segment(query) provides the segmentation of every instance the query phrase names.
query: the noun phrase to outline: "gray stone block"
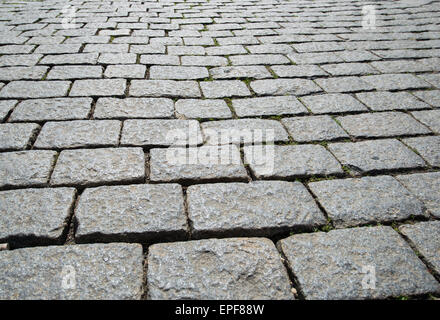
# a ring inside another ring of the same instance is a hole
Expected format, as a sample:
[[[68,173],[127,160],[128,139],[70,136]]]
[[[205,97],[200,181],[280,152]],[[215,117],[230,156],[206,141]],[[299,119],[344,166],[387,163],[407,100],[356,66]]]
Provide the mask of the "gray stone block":
[[[440,107],[440,90],[429,90],[425,91],[417,91],[413,92],[413,94],[422,100],[434,107]]]
[[[208,78],[209,74],[207,68],[203,67],[176,66],[152,66],[149,73],[150,79],[167,80],[188,80]]]
[[[323,91],[313,81],[304,79],[270,79],[268,80],[258,80],[251,82],[250,86],[254,92],[258,95],[304,95],[318,92]]]
[[[2,121],[6,118],[9,113],[16,105],[18,101],[19,100],[1,100],[0,103],[0,121]],[[1,89],[1,84],[0,87]]]
[[[59,97],[66,96],[70,85],[70,81],[13,81],[8,83],[5,87],[1,89],[0,94],[0,98],[36,98]]]
[[[196,98],[201,97],[200,89],[196,81],[185,81],[163,80],[132,80],[129,93],[132,96],[139,96],[162,97],[173,97],[192,98]]]
[[[92,78],[102,78],[103,70],[103,66],[54,66],[47,75],[47,79],[71,79]]]
[[[370,83],[362,78],[353,76],[348,76],[342,77],[319,79],[316,79],[315,82],[328,93],[342,93],[347,92],[366,91],[374,89],[374,82]]]
[[[383,92],[377,92],[357,93],[356,96],[357,98],[371,109],[376,111],[393,110],[400,110],[423,109],[428,108],[430,106],[417,99],[408,92],[389,92],[385,91]]]
[[[223,119],[232,118],[232,113],[228,106],[224,100],[216,99],[180,99],[175,103],[176,115],[178,116],[182,116],[189,119]]]
[[[436,133],[440,133],[440,110],[429,110],[425,111],[415,111],[411,113],[417,120],[421,122],[427,126],[433,131]]]
[[[383,74],[381,75],[375,75],[365,76],[361,77],[363,81],[367,82],[373,87],[378,90],[405,90],[410,89],[429,88],[433,86],[431,84],[419,78],[412,74]]]
[[[69,95],[72,96],[107,96],[124,95],[127,81],[124,79],[98,79],[94,80],[76,80],[73,84],[72,88]]]
[[[365,106],[350,95],[346,94],[323,94],[321,95],[316,95],[301,97],[300,99],[311,112],[315,114],[327,114],[347,112],[364,111],[368,110]]]
[[[413,149],[417,151],[430,165],[436,167],[440,167],[440,136],[429,136],[425,137],[421,137],[404,139],[403,142]]]
[[[99,119],[116,119],[139,118],[171,118],[174,113],[173,101],[171,99],[163,98],[126,98],[122,99],[114,98],[99,98],[96,104],[94,112],[94,118]]]
[[[349,135],[328,115],[322,116],[301,117],[287,118],[280,120],[294,140],[299,142],[322,141],[326,141],[344,138],[349,138]]]
[[[30,123],[25,123],[21,124],[19,123],[15,124],[9,123],[2,123],[0,126],[0,150],[22,150],[27,148],[31,144],[31,139],[35,136],[37,132],[40,127],[38,124]]]
[[[234,99],[232,102],[234,110],[238,117],[260,116],[295,115],[307,114],[308,110],[298,101],[298,99],[292,96],[279,96],[275,97],[264,97],[241,99]]]
[[[225,79],[246,78],[252,78],[256,79],[273,78],[272,74],[263,66],[229,66],[227,67],[223,67],[211,68],[209,71],[210,75],[215,79]]]
[[[206,98],[220,98],[224,97],[245,96],[250,96],[251,94],[245,83],[241,81],[237,80],[225,80],[221,81],[206,81],[199,83],[202,90],[203,94]]]

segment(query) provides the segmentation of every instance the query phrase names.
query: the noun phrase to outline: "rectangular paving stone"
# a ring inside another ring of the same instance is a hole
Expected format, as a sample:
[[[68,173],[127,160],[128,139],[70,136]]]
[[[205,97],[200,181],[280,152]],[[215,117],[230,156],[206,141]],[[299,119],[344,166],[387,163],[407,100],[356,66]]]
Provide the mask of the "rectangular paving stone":
[[[327,114],[347,112],[364,111],[368,110],[364,105],[348,94],[340,94],[337,93],[333,94],[326,94],[316,95],[301,97],[300,99],[311,112],[315,114]]]
[[[266,116],[291,115],[296,115],[307,114],[308,110],[298,101],[298,99],[292,96],[278,96],[274,97],[263,97],[240,99],[235,99],[231,101],[235,112],[238,117]]]
[[[76,80],[73,84],[72,88],[69,94],[71,96],[107,96],[124,95],[127,82],[125,79],[95,79],[91,80]]]
[[[51,177],[50,185],[54,186],[71,185],[86,186],[92,186],[101,184],[118,183],[128,183],[142,181],[145,177],[145,158],[142,148],[103,148],[101,149],[89,149],[63,150],[60,154]]]
[[[362,76],[361,79],[369,84],[378,90],[405,90],[410,89],[429,88],[433,86],[431,84],[419,78],[412,74],[383,74],[381,75],[376,75]]]
[[[179,115],[189,119],[223,119],[232,118],[232,113],[225,101],[220,99],[180,99],[175,103],[176,115],[179,116]]]
[[[288,58],[292,60],[294,63],[299,64],[313,64],[332,63],[343,62],[343,59],[334,53],[332,52],[316,52],[312,53],[289,53]]]
[[[382,140],[375,140],[350,143],[334,143],[329,145],[329,149],[343,165],[345,165],[351,172],[356,173],[378,172],[386,170],[398,170],[426,167],[425,161],[399,141],[395,139],[384,139]]]
[[[367,63],[339,63],[335,64],[329,64],[323,65],[320,67],[330,74],[334,76],[344,76],[367,75],[376,74],[380,73],[380,72]]]
[[[128,64],[126,65],[109,65],[106,69],[104,75],[107,78],[145,78],[146,72],[146,66],[138,64]]]
[[[66,96],[70,85],[70,81],[13,81],[8,83],[5,87],[0,90],[0,98],[38,98],[59,97]]]
[[[196,98],[201,97],[200,89],[196,81],[185,81],[163,80],[132,80],[131,83],[129,93],[132,96],[139,96],[162,97],[173,97],[192,98]]]
[[[206,142],[205,143],[209,145],[231,144],[253,144],[267,142],[283,141],[287,142],[289,139],[288,135],[281,123],[275,120],[261,119],[235,119],[233,120],[224,120],[203,122],[201,125]]]
[[[373,90],[375,87],[373,82],[367,82],[363,77],[347,76],[345,77],[340,77],[320,79],[316,79],[315,82],[325,91],[329,93],[342,93],[349,92],[364,91]],[[367,77],[372,77],[371,75]]]
[[[287,145],[283,146],[279,145],[271,146],[247,146],[243,147],[245,163],[249,165],[251,170],[257,179],[290,179],[303,177],[318,176],[337,175],[343,173],[341,166],[331,153],[326,150],[323,146],[317,145]]]
[[[438,218],[440,217],[440,172],[429,172],[427,173],[420,173],[405,175],[400,175],[396,177],[399,181],[419,199],[424,203],[430,213],[434,216]]]
[[[59,149],[63,149],[85,147],[92,147],[117,146],[119,142],[119,136],[121,129],[121,122],[116,120],[76,120],[74,121],[46,122],[40,132],[34,145],[35,148]]]
[[[401,112],[381,112],[379,113],[367,113],[356,115],[351,115],[339,117],[337,119],[343,128],[351,135],[357,137],[386,137],[425,134],[432,133],[428,128],[417,121],[408,114]]]
[[[193,66],[202,66],[206,67],[213,66],[226,66],[228,65],[228,61],[225,57],[215,56],[182,56],[181,61],[182,61],[182,65]]]
[[[78,225],[75,237],[77,242],[81,243],[88,242],[106,242],[119,241],[142,242],[154,240],[184,240],[187,230],[187,226],[182,187],[176,184],[159,184],[151,185],[106,186],[86,189],[82,194],[78,203],[75,213]]]
[[[326,76],[329,75],[318,66],[314,65],[291,65],[285,66],[279,65],[277,66],[271,66],[271,68],[279,77],[286,78],[307,77]]]
[[[291,230],[295,228],[310,228],[325,224],[326,220],[311,196],[300,182],[270,181],[258,181],[249,183],[225,183],[194,185],[189,187],[187,191],[188,199],[188,216],[191,222],[193,237],[240,236],[270,236]]]
[[[433,132],[438,133],[440,133],[440,110],[428,110],[426,111],[415,111],[411,113],[413,117],[430,128]]]
[[[33,66],[31,67],[4,67],[0,68],[0,80],[8,81],[19,80],[39,80],[43,78],[47,71],[49,67],[41,66]]]
[[[349,138],[349,136],[328,114],[323,116],[300,117],[284,118],[281,121],[286,128],[288,132],[292,137],[294,141],[302,142],[319,141],[327,141],[345,138]]]
[[[261,79],[268,78],[273,78],[272,74],[267,70],[265,66],[229,66],[225,67],[220,67],[208,69],[210,74],[214,79],[226,79],[247,78]]]
[[[4,243],[8,243],[13,247],[32,244],[61,244],[66,235],[69,218],[72,213],[76,192],[74,188],[38,188],[32,189],[0,191],[0,240]]]
[[[39,99],[25,100],[21,101],[13,111],[10,117],[10,121],[35,121],[58,120],[65,120],[86,119],[91,109],[92,102],[93,102],[92,98],[54,98],[52,99]]]
[[[411,225],[403,225],[399,227],[399,231],[406,236],[418,251],[426,260],[431,268],[435,270],[435,272],[440,273],[440,255],[437,253],[440,252],[440,221],[430,221],[426,222],[422,222]]]
[[[422,74],[417,77],[421,78],[427,82],[433,85],[438,88],[440,88],[440,78],[438,73],[434,74]]]
[[[426,216],[423,204],[398,182],[397,180],[390,176],[375,176],[356,179],[329,180],[310,183],[309,187],[327,213],[329,217],[337,228],[342,228],[379,222],[383,223],[404,220],[414,217],[421,217]]]
[[[68,54],[48,55],[44,56],[39,63],[40,64],[58,65],[71,64],[96,64],[98,59],[98,53],[77,53],[75,54]]]
[[[55,66],[48,72],[47,79],[70,79],[91,78],[102,78],[103,70],[103,66]]]
[[[248,53],[244,47],[245,46],[239,45],[220,45],[222,46],[218,46],[208,47],[206,49],[206,54],[209,55],[220,56],[224,55],[225,56],[237,54],[246,54]]]
[[[440,136],[425,136],[427,137],[408,138],[403,140],[403,142],[413,149],[417,151],[431,166],[436,167],[440,167]]]
[[[385,91],[381,92],[377,92],[357,93],[355,97],[366,105],[371,109],[376,111],[395,110],[427,109],[430,109],[429,105],[426,104],[416,98],[408,92],[390,92]]]
[[[289,268],[297,279],[301,291],[306,299],[382,299],[389,297],[394,297],[432,293],[440,291],[440,287],[421,260],[419,260],[408,244],[391,227],[385,226],[378,227],[368,227],[334,230],[327,233],[322,232],[294,235],[278,242],[277,246],[286,256]]]
[[[188,80],[208,78],[209,74],[207,68],[203,67],[176,66],[152,66],[149,73],[150,79],[173,80]]]
[[[42,151],[31,150],[27,151],[23,151],[0,153],[0,188],[24,186],[42,186],[47,184],[57,153],[54,151]]]
[[[229,56],[229,60],[231,61],[232,65],[267,65],[274,64],[272,65],[279,64],[290,64],[290,60],[283,55],[279,54],[260,54],[256,55],[250,54],[240,55]]]
[[[247,181],[247,174],[241,160],[239,151],[237,147],[233,145],[226,145],[222,146],[207,146],[188,148],[150,149],[150,180],[153,182],[178,182],[182,183],[195,182],[241,181]]]
[[[198,121],[194,120],[167,119],[165,120],[125,120],[121,136],[121,145],[126,146],[140,146],[144,147],[165,146],[184,146],[189,145],[196,146],[203,143],[203,139]]]
[[[207,98],[237,97],[244,96],[250,96],[251,94],[245,83],[239,80],[225,80],[221,81],[208,81],[200,82],[200,86],[204,96]]]
[[[1,273],[0,280],[3,284],[0,290],[0,298],[7,300],[25,299],[64,300],[68,299],[75,300],[103,299],[116,300],[125,300],[140,299],[142,295],[143,271],[143,261],[142,246],[138,244],[101,244],[56,246],[27,248],[0,252],[0,267]]]
[[[22,150],[27,148],[30,144],[32,139],[36,134],[40,127],[38,124],[32,123],[19,123],[15,124],[9,123],[2,123],[0,126],[0,150]]]
[[[12,55],[4,55],[0,56],[0,65],[1,67],[8,66],[33,66],[37,64],[43,56],[42,54],[25,54],[19,55],[16,54]]]
[[[129,48],[129,44],[110,44],[106,43],[108,44],[88,44],[84,47],[83,52],[90,52],[109,53],[127,53]]]
[[[141,55],[140,59],[140,63],[142,64],[151,65],[169,65],[167,66],[176,65],[180,65],[180,61],[179,56],[174,56],[162,54],[156,55],[150,54],[148,55]]]
[[[267,80],[260,80],[252,81],[250,85],[253,91],[258,95],[304,95],[318,92],[323,91],[313,81],[305,79],[269,79]]]
[[[3,121],[7,117],[9,113],[16,105],[18,101],[19,100],[0,100],[0,121]],[[1,89],[1,84],[0,87]]]
[[[270,240],[263,238],[230,238],[228,239],[213,239],[183,242],[155,244],[150,246],[148,256],[147,286],[148,298],[153,300],[162,299],[218,299],[225,300],[236,299],[285,300],[294,299],[288,277],[276,248]]]
[[[432,106],[437,108],[440,107],[440,90],[419,90],[421,91],[416,91],[412,92],[415,96],[424,101]]]
[[[99,98],[96,103],[93,115],[95,119],[116,119],[139,118],[171,118],[174,113],[173,101],[171,99],[163,98],[126,98],[122,99],[116,98]]]
[[[132,64],[136,63],[137,57],[138,56],[134,53],[101,53],[100,55],[99,53],[98,63],[103,64]]]

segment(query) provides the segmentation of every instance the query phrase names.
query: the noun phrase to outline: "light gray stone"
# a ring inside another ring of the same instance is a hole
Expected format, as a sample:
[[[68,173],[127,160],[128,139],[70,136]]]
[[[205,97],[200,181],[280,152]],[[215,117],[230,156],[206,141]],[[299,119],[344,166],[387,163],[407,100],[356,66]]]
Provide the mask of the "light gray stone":
[[[239,96],[250,96],[251,94],[245,83],[241,81],[237,80],[225,80],[221,81],[206,81],[199,83],[202,90],[203,94],[206,98],[217,98]]]
[[[428,105],[417,99],[408,92],[389,92],[386,91],[382,92],[377,92],[357,93],[356,96],[357,98],[371,109],[376,111],[395,110],[427,109],[431,107]]]
[[[288,134],[281,124],[281,123],[275,120],[259,119],[236,119],[232,120],[225,120],[204,122],[201,124],[202,130],[206,140],[206,144],[210,145],[231,144],[253,144],[265,142],[288,141],[289,139]]]
[[[242,99],[236,99],[232,100],[233,107],[238,117],[262,116],[295,115],[307,114],[308,110],[298,101],[298,99],[292,96],[279,96],[275,97],[262,97]]]
[[[119,135],[121,128],[121,122],[116,120],[76,120],[74,121],[46,122],[43,127],[34,145],[35,148],[58,149],[62,149],[84,147],[91,147],[116,146],[119,141]]]
[[[9,123],[0,124],[0,150],[21,150],[25,149],[30,145],[31,139],[35,136],[37,132],[40,127],[38,124],[30,123],[25,123],[21,124],[19,123],[15,124]]]
[[[101,149],[89,149],[65,150],[61,152],[58,159],[54,170],[52,174],[50,184],[54,186],[68,185],[89,186],[97,185],[107,183],[126,183],[142,181],[145,177],[145,160],[142,148],[103,148]]]
[[[440,133],[440,110],[429,110],[425,111],[415,111],[411,113],[416,119],[424,124],[429,127],[432,131],[436,133]]]
[[[318,200],[327,213],[336,227],[341,228],[379,222],[388,222],[404,220],[413,217],[421,217],[426,216],[423,204],[403,187],[397,180],[390,176],[376,176],[374,177],[365,177],[358,179],[353,179],[331,180],[315,182],[309,184],[310,190],[316,195]]]
[[[154,240],[183,240],[187,231],[187,226],[185,213],[182,186],[175,184],[167,184],[147,185],[112,186],[106,186],[86,189],[81,196],[75,212],[75,217],[78,222],[78,228],[75,235],[77,242],[106,242],[119,241],[142,242]]]
[[[12,81],[15,80],[39,80],[43,78],[47,71],[49,67],[39,66],[33,66],[31,67],[4,67],[0,68],[0,80]]]
[[[191,235],[197,238],[204,237],[227,236],[270,236],[291,230],[295,228],[310,228],[325,224],[326,220],[311,196],[300,182],[270,181],[259,181],[248,183],[228,183],[206,184],[190,186],[187,191],[188,199],[188,216],[191,222],[192,230]]]
[[[324,94],[320,95],[317,95],[302,97],[300,99],[312,113],[317,114],[327,114],[347,112],[362,111],[366,111],[368,110],[365,106],[350,95],[346,94]]]
[[[339,63],[335,64],[329,64],[323,65],[320,67],[330,74],[334,76],[342,76],[363,75],[378,74],[380,72],[373,68],[370,64],[364,63]]]
[[[230,66],[226,67],[222,67],[212,68],[209,71],[210,75],[215,79],[226,79],[247,78],[252,78],[256,79],[271,78],[273,77],[271,73],[263,66]]]
[[[241,160],[239,151],[237,147],[233,145],[227,145],[223,146],[205,146],[194,148],[186,148],[151,149],[150,154],[150,180],[153,182],[183,182],[181,183],[194,182],[245,181],[248,179],[246,171]]]
[[[152,66],[149,73],[150,79],[167,80],[188,80],[208,78],[209,74],[207,68],[203,67],[178,66]]]
[[[74,188],[38,188],[32,189],[0,191],[0,238],[1,242],[6,242],[15,247],[28,244],[47,244],[62,243],[63,239],[66,235],[69,218],[72,213],[76,192]]]
[[[361,77],[363,81],[367,82],[373,87],[378,90],[405,90],[410,89],[429,88],[433,86],[431,84],[419,78],[412,74],[383,74],[381,75],[375,75],[365,76]]]
[[[125,120],[121,137],[121,145],[126,146],[140,146],[144,147],[165,146],[182,146],[189,145],[196,146],[203,143],[203,139],[198,121],[194,120],[183,120],[174,119],[170,120]]]
[[[74,54],[65,54],[49,55],[45,55],[43,59],[38,64],[58,65],[57,64],[61,65],[68,64],[96,64],[98,59],[98,53],[78,53]]]
[[[403,142],[413,149],[417,151],[430,165],[436,167],[440,167],[440,136],[429,136],[425,137],[420,137],[404,139]]]
[[[259,179],[290,179],[303,177],[318,176],[337,175],[343,173],[341,166],[331,153],[326,150],[323,146],[317,145],[289,145],[281,146],[277,145],[273,146],[268,145],[264,146],[245,146],[243,149],[244,153],[245,163],[249,165],[254,175]]]
[[[225,300],[234,299],[244,299],[248,300],[259,299],[293,299],[291,288],[288,277],[276,248],[270,240],[262,238],[231,238],[229,239],[213,239],[183,242],[156,244],[150,247],[148,257],[147,285],[148,297],[152,299],[218,299]]]
[[[218,56],[182,56],[181,61],[182,61],[182,65],[191,66],[202,66],[206,67],[213,66],[213,67],[220,66],[224,66],[228,65],[228,61],[226,58]]]
[[[174,65],[179,65],[180,61],[179,56],[163,55],[141,55],[140,62],[141,64],[152,65],[169,65],[167,66]]]
[[[139,96],[162,97],[173,97],[192,98],[196,98],[201,97],[200,89],[196,81],[185,81],[163,80],[132,80],[131,83],[130,90],[129,92],[131,96]]]
[[[289,133],[292,137],[294,141],[302,142],[334,140],[344,138],[349,138],[349,136],[328,114],[323,116],[300,117],[288,118],[283,118],[281,121]]]
[[[249,54],[244,55],[240,55],[230,56],[229,58],[233,66],[234,65],[260,65],[281,64],[290,64],[290,60],[283,55],[279,54],[259,54],[255,55]]]
[[[72,96],[107,96],[124,95],[127,81],[124,79],[98,79],[94,80],[76,80],[73,84],[72,88],[69,95]]]
[[[146,72],[146,66],[138,64],[127,64],[125,65],[109,65],[106,69],[104,75],[107,78],[145,78]]]
[[[105,64],[132,64],[136,63],[137,57],[138,56],[134,53],[101,53],[98,59],[98,63]]]
[[[362,78],[353,76],[347,76],[345,77],[341,77],[320,79],[316,79],[315,82],[328,93],[342,93],[347,92],[366,91],[374,89],[374,82],[371,80],[371,84]]]
[[[329,149],[343,165],[344,165],[353,173],[357,173],[376,172],[386,170],[397,170],[426,167],[425,161],[399,141],[395,139],[384,139],[380,140],[365,141],[350,143],[334,143],[329,145]]]
[[[49,179],[50,173],[54,164],[57,153],[54,151],[42,151],[30,150],[28,151],[23,151],[0,153],[0,187],[36,186],[41,186],[46,185]]]
[[[140,299],[142,294],[143,272],[143,263],[142,246],[138,244],[101,244],[57,246],[29,248],[0,252],[0,262],[1,278],[0,298],[9,300],[24,299],[64,300],[68,299],[77,300],[100,299],[119,300]],[[72,289],[72,282],[75,286]]]
[[[91,78],[102,78],[103,70],[103,66],[54,66],[47,75],[47,79],[70,79]]]
[[[422,74],[417,77],[421,78],[427,82],[428,82],[438,88],[440,88],[440,78],[439,74],[435,73],[437,74]]]
[[[251,82],[250,86],[254,92],[258,95],[304,95],[318,92],[322,91],[313,81],[305,79],[270,79],[268,80],[258,80]]]
[[[92,102],[93,102],[92,98],[54,98],[52,99],[42,99],[24,100],[19,103],[10,116],[10,121],[35,121],[58,120],[65,120],[86,119],[91,109]]]
[[[431,105],[434,107],[440,107],[440,90],[428,90],[426,91],[417,91],[413,92],[413,94],[422,100]]]
[[[302,292],[306,299],[381,299],[392,297],[432,293],[440,291],[440,286],[404,240],[390,227],[382,226],[380,227],[369,227],[334,230],[327,233],[321,232],[315,233],[294,235],[279,242],[278,246],[286,256],[289,267],[297,279]],[[375,282],[368,281],[373,274]]]
[[[0,121],[2,121],[6,118],[9,113],[16,105],[18,101],[19,100],[0,100]],[[0,87],[1,89],[1,84]]]
[[[280,77],[284,78],[307,77],[325,76],[329,75],[318,66],[314,65],[289,65],[287,66],[271,66],[271,69]]]
[[[0,98],[36,98],[59,97],[66,96],[70,85],[70,81],[13,81],[8,83],[5,87],[1,89],[0,94]]]
[[[94,112],[94,118],[99,119],[116,119],[139,118],[171,118],[174,113],[173,101],[171,99],[163,98],[127,98],[123,99],[115,98],[99,98],[96,104]]]
[[[232,117],[232,113],[228,106],[224,100],[216,99],[206,99],[202,100],[198,99],[179,99],[175,104],[176,114],[184,117],[190,119],[208,119],[212,118],[217,119],[226,119]]]

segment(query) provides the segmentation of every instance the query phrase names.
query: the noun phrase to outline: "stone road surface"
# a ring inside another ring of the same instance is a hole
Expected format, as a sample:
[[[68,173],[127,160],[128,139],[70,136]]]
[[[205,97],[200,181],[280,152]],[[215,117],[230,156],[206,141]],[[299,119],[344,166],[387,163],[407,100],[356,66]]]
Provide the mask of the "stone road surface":
[[[327,0],[71,0],[26,1],[0,0],[0,243],[9,243],[9,250],[0,251],[0,299],[355,299],[410,298],[439,299],[440,288],[440,1],[420,0],[376,1]],[[255,156],[264,148],[266,156]]]

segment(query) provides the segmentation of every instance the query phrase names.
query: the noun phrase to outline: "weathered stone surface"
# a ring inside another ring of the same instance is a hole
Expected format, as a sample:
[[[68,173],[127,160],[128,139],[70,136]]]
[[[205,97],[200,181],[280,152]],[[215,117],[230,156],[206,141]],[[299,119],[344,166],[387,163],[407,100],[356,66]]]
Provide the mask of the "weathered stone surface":
[[[203,94],[206,98],[217,98],[239,96],[250,96],[251,94],[245,83],[241,81],[237,80],[226,80],[222,81],[206,81],[199,83],[202,90]]]
[[[210,75],[215,79],[225,79],[246,78],[252,78],[256,79],[271,78],[273,77],[269,71],[263,66],[230,66],[224,67],[213,68],[209,70]]]
[[[259,179],[267,179],[274,178],[291,179],[301,177],[320,176],[324,176],[343,173],[341,166],[338,162],[323,146],[317,145],[289,145],[281,146],[277,145],[273,146],[265,145],[267,146],[246,146],[243,148],[245,160],[245,163],[249,165],[254,175]]]
[[[329,145],[329,149],[343,165],[345,165],[351,172],[356,173],[377,172],[377,171],[402,169],[419,168],[426,166],[425,161],[399,141],[395,139],[386,139],[382,140],[365,141],[352,143],[334,143]]]
[[[4,67],[0,69],[0,80],[12,81],[15,80],[39,80],[43,78],[49,67],[37,66],[33,66],[31,67]]]
[[[358,77],[350,76],[345,77],[330,78],[320,79],[316,79],[315,82],[328,93],[340,93],[347,92],[366,91],[374,89],[374,84],[370,84],[370,83]]]
[[[327,233],[322,232],[294,235],[281,241],[277,244],[287,258],[289,266],[298,281],[300,288],[306,299],[380,299],[391,297],[431,293],[440,291],[440,286],[404,240],[391,227],[384,226],[380,227],[365,227],[331,231]]]
[[[75,217],[78,222],[78,228],[76,232],[76,242],[95,242],[128,241],[145,242],[154,239],[168,239],[173,240],[184,239],[187,228],[182,187],[176,184],[158,184],[151,185],[106,186],[86,189],[82,194],[75,212]]]
[[[306,108],[293,96],[279,96],[277,97],[264,97],[241,99],[234,99],[232,102],[234,110],[238,117],[259,116],[286,115],[307,114],[308,112]]]
[[[207,68],[201,67],[177,66],[152,66],[150,69],[150,79],[169,80],[188,80],[208,78],[209,74]]]
[[[175,119],[171,120],[126,120],[123,127],[121,139],[121,145],[126,146],[141,146],[145,147],[160,146],[184,146],[189,144],[193,146],[199,145],[203,143],[203,139],[198,121],[194,120],[178,120]]]
[[[387,222],[403,220],[413,217],[421,217],[425,216],[423,204],[403,187],[397,180],[390,176],[377,176],[375,177],[365,177],[358,179],[353,179],[331,180],[315,182],[309,184],[310,190],[317,196],[318,200],[326,211],[336,227],[346,227],[360,225],[377,222]]]
[[[422,100],[434,107],[440,107],[440,90],[428,90],[424,91],[417,91],[413,92],[413,94]]]
[[[440,255],[438,254],[440,251],[440,221],[431,221],[427,222],[422,222],[411,225],[402,225],[399,229],[410,241],[415,247],[418,251],[426,260],[430,266],[438,273],[440,273]]]
[[[54,164],[57,153],[54,151],[40,151],[30,150],[28,151],[23,151],[0,153],[0,187],[34,186],[39,186],[46,185],[49,179],[50,173]]]
[[[183,148],[153,149],[150,152],[150,180],[154,182],[178,182],[223,181],[247,181],[247,174],[240,158],[240,154],[238,148],[232,145],[218,146],[205,146],[187,149]]]
[[[121,128],[121,122],[116,120],[76,120],[74,121],[46,122],[43,127],[34,145],[35,148],[43,148],[62,149],[83,147],[110,146],[116,146],[119,141],[119,135]]]
[[[196,81],[185,81],[163,80],[132,80],[131,83],[129,95],[134,96],[139,96],[162,97],[173,97],[192,98],[196,98],[201,97],[201,93],[198,85]]]
[[[298,182],[270,181],[260,181],[248,183],[228,183],[206,184],[190,186],[187,191],[188,199],[188,216],[191,222],[193,237],[204,237],[244,235],[253,236],[271,236],[275,234],[288,231],[294,228],[313,227],[325,224],[326,220],[311,196],[303,185]]]
[[[440,167],[440,136],[429,136],[427,137],[421,137],[404,139],[403,142],[415,150],[432,166],[436,167]]]
[[[94,118],[99,119],[112,119],[141,118],[171,118],[174,113],[173,101],[171,99],[163,98],[127,98],[123,99],[113,98],[99,98],[96,104],[94,112]]]
[[[156,244],[150,247],[148,257],[147,286],[148,295],[150,299],[279,299],[293,299],[287,274],[281,262],[280,256],[272,242],[263,238],[232,238],[228,239],[214,239],[184,242]]]
[[[216,99],[207,99],[203,100],[195,99],[179,99],[175,104],[176,114],[183,116],[189,119],[211,119],[209,118],[222,119],[231,118],[233,114],[224,100]]]
[[[429,129],[417,121],[408,114],[400,112],[381,112],[379,113],[368,113],[357,115],[350,115],[337,118],[343,128],[351,135],[357,137],[385,137],[400,136],[422,134],[427,134],[432,132]]]
[[[1,89],[0,94],[0,98],[36,98],[59,97],[66,96],[70,85],[70,81],[13,81],[8,83],[5,87]]]
[[[50,71],[46,79],[70,79],[91,78],[101,78],[103,73],[103,66],[54,66]]]
[[[91,109],[92,102],[92,98],[54,98],[52,99],[42,99],[24,100],[19,103],[10,116],[10,121],[35,121],[58,120],[65,120],[86,119]]]
[[[363,81],[367,82],[377,90],[403,90],[410,89],[429,88],[433,86],[431,84],[419,78],[412,74],[384,74],[380,75],[373,75],[365,76],[361,77]]]
[[[72,88],[69,95],[72,96],[107,96],[124,95],[125,90],[126,86],[126,79],[97,79],[95,80],[76,80],[73,84]]]
[[[18,101],[16,100],[1,100],[0,103],[0,121],[2,121],[6,118],[9,113],[16,105]],[[0,87],[1,89],[1,84]]]
[[[343,138],[349,138],[348,134],[328,115],[322,116],[301,117],[287,118],[283,118],[281,121],[289,133],[292,137],[294,141],[302,142],[317,141],[322,141],[333,140]]]
[[[312,113],[317,114],[326,114],[346,112],[362,111],[366,111],[368,110],[365,106],[350,95],[346,94],[324,94],[320,95],[307,96],[299,99],[310,109]]]
[[[214,145],[223,144],[246,144],[281,141],[288,141],[289,139],[286,131],[281,124],[281,123],[275,120],[257,119],[239,119],[235,120],[225,120],[204,122],[201,124],[202,130],[206,140],[206,144]]]
[[[385,91],[383,92],[377,92],[357,93],[356,96],[357,98],[371,109],[376,111],[393,110],[400,110],[423,109],[430,107],[407,92],[389,92]]]
[[[136,58],[137,58],[136,54],[132,53],[101,53],[99,56],[98,62],[104,64],[132,64],[136,63]]]
[[[314,65],[292,65],[284,66],[278,65],[280,66],[271,66],[271,69],[280,77],[286,78],[303,77],[308,77],[325,76],[328,74],[318,66]]]
[[[440,133],[440,110],[429,110],[425,111],[415,111],[411,113],[417,120],[421,122],[427,126],[433,131],[436,133]]]
[[[323,65],[320,67],[330,74],[336,76],[342,76],[361,75],[378,74],[380,72],[373,68],[370,64],[364,63],[338,63],[336,64],[329,64]]]
[[[146,66],[138,64],[127,64],[125,65],[109,65],[106,69],[104,75],[107,78],[145,78],[146,72]]]
[[[0,299],[42,299],[46,300],[61,299],[83,300],[90,299],[140,299],[142,294],[143,273],[142,266],[143,258],[141,244],[118,244],[99,244],[41,247],[21,249],[10,251],[0,251],[0,258],[1,282]]]
[[[250,86],[254,92],[258,95],[304,95],[318,92],[322,91],[313,81],[304,79],[270,79],[268,80],[258,80],[251,82]]]
[[[58,160],[52,175],[50,183],[55,186],[66,185],[73,185],[86,186],[97,185],[107,183],[126,183],[140,181],[145,178],[145,162],[143,150],[140,148],[104,148],[102,149],[89,149],[65,150],[60,153]]]
[[[25,244],[35,244],[62,243],[68,224],[68,219],[72,212],[76,191],[74,188],[39,188],[37,189],[9,190],[0,192],[0,241],[9,243],[14,246]]]
[[[396,178],[409,190],[419,199],[424,203],[430,213],[440,219],[440,172],[429,172],[427,173],[421,173],[406,175],[400,175]]]
[[[38,124],[31,123],[21,124],[19,123],[15,124],[9,123],[0,124],[0,150],[22,150],[29,146],[31,139],[36,133],[40,127]]]

